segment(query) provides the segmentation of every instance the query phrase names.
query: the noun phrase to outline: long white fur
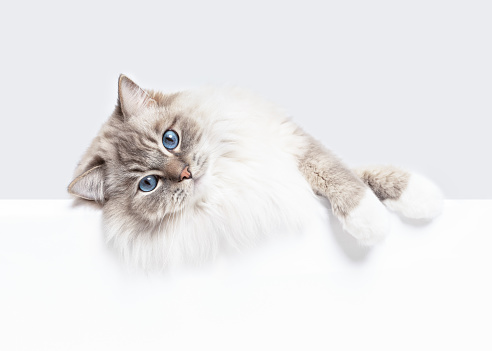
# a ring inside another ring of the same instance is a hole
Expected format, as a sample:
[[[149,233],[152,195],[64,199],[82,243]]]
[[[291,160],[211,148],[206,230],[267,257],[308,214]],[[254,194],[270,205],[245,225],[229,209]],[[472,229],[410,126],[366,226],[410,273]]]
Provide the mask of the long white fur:
[[[442,212],[443,196],[439,188],[428,179],[416,173],[411,173],[407,187],[406,187],[398,200],[390,200],[388,199],[383,201],[387,207],[402,214],[406,217],[418,219],[430,219],[435,217]]]
[[[198,107],[202,120],[207,136],[200,148],[210,158],[206,176],[198,181],[195,194],[182,208],[166,217],[161,224],[159,233],[132,232],[132,226],[121,222],[120,218],[105,218],[107,237],[127,259],[144,267],[173,265],[180,262],[201,261],[214,256],[222,246],[238,248],[253,245],[262,238],[279,231],[296,231],[319,211],[321,204],[298,169],[296,156],[303,151],[304,139],[293,137],[296,127],[277,107],[240,90],[206,90],[182,93],[181,99],[185,99],[187,107],[193,99],[192,105]]]
[[[259,240],[277,232],[296,232],[322,210],[322,206],[298,168],[298,159],[306,148],[307,141],[282,110],[266,101],[240,89],[203,89],[181,93],[168,109],[177,109],[176,113],[197,116],[205,136],[195,149],[208,158],[205,174],[194,174],[192,195],[182,204],[177,204],[162,217],[156,232],[149,228],[141,228],[125,216],[104,214],[107,238],[128,261],[147,268],[164,267],[182,262],[200,262],[214,256],[222,249],[252,246]],[[369,245],[381,240],[389,232],[389,220],[387,210],[368,188],[362,200],[342,221],[345,229],[363,244]],[[423,177],[412,174],[407,187],[398,200],[384,200],[386,206],[411,218],[431,218],[438,214],[442,206],[442,196],[437,187]],[[142,123],[131,120],[127,123]]]

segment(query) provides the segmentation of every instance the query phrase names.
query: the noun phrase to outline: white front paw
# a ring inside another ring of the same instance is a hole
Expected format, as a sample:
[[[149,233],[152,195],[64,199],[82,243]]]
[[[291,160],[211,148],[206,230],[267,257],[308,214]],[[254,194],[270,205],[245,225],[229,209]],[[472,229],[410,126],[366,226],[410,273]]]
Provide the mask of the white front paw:
[[[441,213],[443,204],[443,197],[439,188],[426,178],[417,174],[411,174],[407,187],[403,191],[399,199],[395,200],[384,200],[384,204],[389,208],[400,213],[409,218],[424,219],[430,219],[435,217]]]
[[[390,228],[389,215],[385,207],[374,194],[371,190],[367,189],[366,192],[357,207],[352,210],[342,221],[344,229],[354,236],[363,245],[371,245],[382,240],[389,231]]]

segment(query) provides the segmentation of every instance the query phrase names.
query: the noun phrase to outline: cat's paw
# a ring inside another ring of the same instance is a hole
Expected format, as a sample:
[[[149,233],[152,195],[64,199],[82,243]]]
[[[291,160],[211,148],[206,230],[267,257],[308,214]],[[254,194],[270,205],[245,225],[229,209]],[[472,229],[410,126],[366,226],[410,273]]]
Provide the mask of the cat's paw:
[[[351,234],[358,240],[360,244],[368,246],[376,243],[380,241],[386,236],[390,229],[389,213],[384,206],[374,194],[371,190],[367,189],[366,192],[357,207],[352,210],[342,221],[344,229]]]
[[[417,174],[411,173],[408,184],[400,196],[398,200],[393,200],[387,199],[382,202],[389,208],[400,213],[406,217],[418,219],[430,219],[435,217],[441,213],[443,204],[443,196],[439,188],[426,178]]]

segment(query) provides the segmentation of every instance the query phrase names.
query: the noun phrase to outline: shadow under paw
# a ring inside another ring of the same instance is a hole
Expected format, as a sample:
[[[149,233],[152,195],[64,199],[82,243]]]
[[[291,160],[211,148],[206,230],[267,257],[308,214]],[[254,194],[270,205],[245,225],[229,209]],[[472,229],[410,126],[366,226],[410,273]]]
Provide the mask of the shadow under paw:
[[[347,256],[354,262],[361,262],[365,261],[368,255],[372,248],[367,246],[362,246],[354,237],[345,231],[343,229],[341,222],[332,216],[330,216],[329,221],[330,227],[332,231],[337,242]]]
[[[433,220],[431,217],[431,219],[425,218],[421,219],[409,218],[404,216],[400,214],[398,214],[398,216],[403,223],[416,227],[424,227],[430,224]]]

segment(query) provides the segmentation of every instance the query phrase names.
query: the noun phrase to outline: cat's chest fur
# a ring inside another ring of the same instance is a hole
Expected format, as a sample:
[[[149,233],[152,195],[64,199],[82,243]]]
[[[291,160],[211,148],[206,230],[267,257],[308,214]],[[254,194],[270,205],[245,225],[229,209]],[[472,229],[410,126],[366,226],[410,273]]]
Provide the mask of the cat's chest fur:
[[[304,146],[302,136],[297,133],[298,127],[287,118],[282,111],[254,97],[244,96],[244,92],[231,90],[227,91],[207,91],[178,97],[184,102],[174,101],[174,108],[199,121],[204,136],[200,140],[196,156],[198,165],[202,163],[203,172],[194,180],[193,193],[180,211],[163,216],[157,225],[142,230],[133,226],[130,219],[105,213],[106,230],[108,237],[123,254],[146,266],[157,263],[165,264],[183,261],[206,259],[216,254],[221,246],[239,247],[252,245],[259,239],[282,230],[297,230],[320,205],[309,185],[298,169],[297,158]],[[187,105],[195,99],[192,105],[200,108],[188,111],[180,104]]]

